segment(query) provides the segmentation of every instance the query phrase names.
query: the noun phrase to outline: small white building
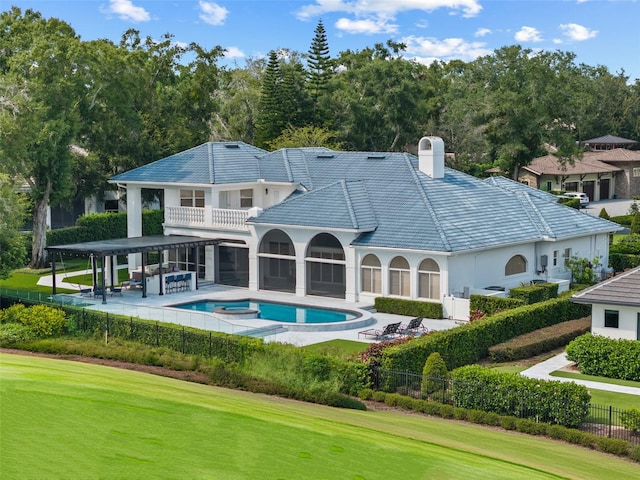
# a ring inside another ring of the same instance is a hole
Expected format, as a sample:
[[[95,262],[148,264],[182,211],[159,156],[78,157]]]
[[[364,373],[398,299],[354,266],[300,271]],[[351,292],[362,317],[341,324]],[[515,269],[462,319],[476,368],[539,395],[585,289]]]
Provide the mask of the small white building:
[[[418,154],[383,152],[343,152],[320,148],[281,149],[271,153],[241,142],[207,143],[113,177],[110,181],[126,189],[129,237],[141,236],[141,190],[147,187],[164,191],[164,234],[216,239],[217,243],[201,249],[166,251],[164,261],[176,264],[179,269],[197,272],[198,278],[254,290],[275,290],[299,296],[313,295],[343,299],[353,302],[371,302],[378,296],[394,297],[442,303],[446,317],[468,320],[468,295],[474,293],[503,291],[535,279],[568,283],[570,272],[564,265],[567,257],[599,258],[605,267],[608,263],[609,234],[619,229],[618,225],[557,203],[557,197],[506,179],[493,178],[484,181],[444,166],[445,144],[439,137],[423,137],[418,144]],[[130,255],[130,270],[141,263]]]
[[[587,289],[573,296],[571,300],[576,303],[592,304],[592,317],[591,332],[595,335],[600,335],[615,339],[640,340],[640,267],[637,267]]]

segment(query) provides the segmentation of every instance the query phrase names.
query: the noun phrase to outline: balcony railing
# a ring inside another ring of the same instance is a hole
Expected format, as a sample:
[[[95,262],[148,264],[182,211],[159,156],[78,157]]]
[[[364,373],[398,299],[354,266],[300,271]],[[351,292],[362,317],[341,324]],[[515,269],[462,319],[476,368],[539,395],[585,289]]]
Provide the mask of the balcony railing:
[[[194,207],[185,207],[167,206],[165,209],[165,223],[171,226],[194,227],[200,227],[216,229],[223,229],[244,230],[248,229],[245,223],[248,217],[248,210],[243,210],[223,209],[207,207],[202,208]]]

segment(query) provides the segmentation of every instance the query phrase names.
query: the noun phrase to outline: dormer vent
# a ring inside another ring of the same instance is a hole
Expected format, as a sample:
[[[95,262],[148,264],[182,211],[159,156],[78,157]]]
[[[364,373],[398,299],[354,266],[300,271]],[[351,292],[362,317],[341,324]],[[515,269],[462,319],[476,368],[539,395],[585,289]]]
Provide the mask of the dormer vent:
[[[386,158],[386,155],[370,155],[366,157],[368,158],[366,159],[376,160],[380,160]]]
[[[223,145],[227,148],[233,149],[237,149],[241,147],[240,146],[239,144],[232,143],[231,143]]]
[[[320,154],[316,156],[318,157],[316,158],[321,159],[327,159],[334,158],[334,155],[332,154]]]
[[[439,137],[428,136],[420,139],[418,146],[419,170],[432,178],[444,178],[444,141]]]

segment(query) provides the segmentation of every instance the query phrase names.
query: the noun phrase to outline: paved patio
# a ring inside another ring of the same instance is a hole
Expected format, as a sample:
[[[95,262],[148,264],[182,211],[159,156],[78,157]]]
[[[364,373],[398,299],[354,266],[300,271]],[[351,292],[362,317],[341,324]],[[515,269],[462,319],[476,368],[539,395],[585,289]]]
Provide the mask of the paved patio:
[[[122,289],[122,295],[107,296],[107,303],[103,305],[101,297],[84,296],[79,293],[66,295],[72,301],[84,304],[89,309],[179,324],[207,330],[220,331],[228,333],[241,333],[250,329],[261,329],[266,332],[263,338],[268,342],[274,341],[302,346],[337,339],[351,340],[371,343],[377,340],[373,338],[358,338],[358,332],[367,329],[382,330],[388,323],[401,322],[406,325],[411,317],[374,312],[372,303],[353,303],[344,300],[310,296],[298,297],[293,294],[269,291],[253,291],[243,288],[204,284],[196,291],[172,293],[160,296],[148,294],[147,298],[142,298],[142,291]],[[360,313],[360,319],[342,324],[333,324],[332,328],[345,328],[338,330],[320,331],[309,325],[308,329],[300,331],[301,326],[260,319],[225,321],[217,319],[211,314],[175,308],[173,305],[202,300],[218,300],[225,301],[247,299],[259,300],[333,309],[348,310]],[[453,328],[460,325],[453,320],[433,319],[424,319],[423,324],[428,330],[440,330]],[[57,287],[78,290],[81,286],[64,282],[64,274],[56,274]],[[39,285],[52,285],[52,276],[40,278]],[[76,275],[83,272],[72,272]]]

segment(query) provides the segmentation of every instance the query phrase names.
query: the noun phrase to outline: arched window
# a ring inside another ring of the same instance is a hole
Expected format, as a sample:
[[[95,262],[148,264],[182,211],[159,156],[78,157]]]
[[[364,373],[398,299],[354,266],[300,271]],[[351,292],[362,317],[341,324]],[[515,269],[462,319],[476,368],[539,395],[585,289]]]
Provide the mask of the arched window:
[[[295,251],[293,243],[288,235],[280,230],[270,230],[263,238],[259,247],[259,289],[282,291],[287,292],[295,292],[296,281],[295,260]]]
[[[320,233],[311,240],[307,248],[306,257],[306,290],[308,295],[316,295],[340,298],[345,298],[346,286],[346,266],[344,250],[339,240],[333,235],[326,233]]]
[[[505,267],[505,276],[513,275],[526,272],[527,265],[527,261],[523,256],[519,255],[514,255],[507,263]]]
[[[418,270],[419,290],[419,296],[423,298],[427,298],[436,300],[440,300],[440,271],[437,262],[432,259],[426,259],[421,262]]]
[[[361,291],[381,294],[381,263],[377,256],[372,254],[368,254],[362,259],[361,270]]]
[[[409,297],[411,293],[410,288],[410,267],[408,262],[404,257],[398,256],[392,260],[389,266],[390,292],[391,295],[395,295]]]

